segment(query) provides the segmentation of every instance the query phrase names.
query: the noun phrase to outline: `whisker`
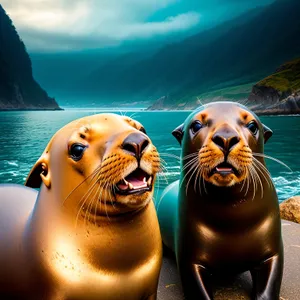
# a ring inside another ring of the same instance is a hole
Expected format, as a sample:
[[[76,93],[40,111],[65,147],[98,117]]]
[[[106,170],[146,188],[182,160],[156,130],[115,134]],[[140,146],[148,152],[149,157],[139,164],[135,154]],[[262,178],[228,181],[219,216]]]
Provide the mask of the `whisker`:
[[[186,185],[185,190],[186,196],[187,194],[188,187],[189,185],[191,180],[196,171],[197,171],[198,161],[195,161],[193,165],[191,165],[190,170],[186,173],[191,175],[189,177],[189,178]]]
[[[262,163],[257,160],[253,157],[253,164],[264,178],[270,188],[272,185],[271,176],[269,172]],[[266,176],[264,172],[263,171],[263,170],[267,171],[267,175],[268,175],[270,176]]]
[[[87,201],[90,194],[92,192],[96,185],[94,184],[93,184],[84,195],[80,201],[79,203],[82,202],[82,203],[76,216],[75,225],[76,228],[77,226],[78,219],[80,212],[84,206],[86,202]]]
[[[186,164],[182,166],[181,173],[183,171],[192,164],[196,161],[198,161],[198,157],[194,157],[196,158],[192,159],[186,163]]]
[[[203,178],[204,173],[204,169],[205,168],[201,167],[199,169],[199,179],[198,184],[200,195],[202,196],[201,181],[202,177]]]
[[[84,206],[88,198],[84,198],[86,199],[83,201],[81,199],[82,203],[80,207],[76,216],[75,223],[75,228],[77,228],[78,220],[80,213]]]
[[[198,151],[187,155],[182,158],[182,160],[185,160],[193,157],[198,156],[199,152],[198,154]]]
[[[104,202],[105,212],[108,219],[110,221],[109,215],[108,214],[106,201],[106,197],[105,196]],[[105,185],[105,189],[108,184],[107,182]]]
[[[256,186],[256,182],[254,176],[252,172],[252,169],[250,165],[249,167],[250,175],[252,179],[253,185],[253,192],[252,201],[254,200],[255,196]]]
[[[100,198],[102,194],[103,189],[101,185],[99,184],[98,188],[95,194],[96,203],[94,211],[94,224],[96,225],[97,207],[98,209],[99,202],[101,202],[101,198]]]
[[[247,177],[248,174],[247,173],[246,176],[244,180],[243,181],[242,187],[241,187],[240,191],[241,193],[244,188],[245,184],[247,180],[248,175]],[[246,168],[246,173],[248,171],[247,168],[244,167],[244,171]]]
[[[91,177],[92,177],[91,180],[92,181],[94,177],[95,173],[96,175],[99,170],[97,169],[100,167],[98,167],[89,175],[79,184],[69,193],[67,197],[63,200],[62,205],[64,205],[65,201],[70,197],[72,193],[76,191],[77,189],[78,188],[84,183]]]
[[[157,177],[158,181],[157,179],[157,186],[156,193],[154,197],[155,208],[156,206],[157,208],[157,212],[159,207],[161,200],[162,202],[162,196],[161,199],[159,199],[157,205],[155,199],[156,199],[158,198],[158,194],[160,183],[160,179],[161,178]]]
[[[198,168],[198,172],[197,170],[196,177],[194,183],[194,190],[196,194],[196,183],[198,182],[199,184],[200,178],[200,173],[202,168],[199,164]],[[200,188],[199,191],[200,193]]]
[[[281,161],[280,160],[270,156],[260,153],[256,153],[252,152],[253,155],[256,156],[257,156],[270,159],[280,164],[290,170],[290,172],[293,172],[291,168]]]
[[[198,161],[196,158],[195,160],[189,161],[186,165],[182,170],[181,172],[185,169],[189,167],[189,170],[187,171],[180,184],[180,189],[185,179],[192,169],[193,165],[199,162]]]
[[[258,179],[258,183],[260,183],[261,193],[261,200],[263,197],[263,185],[258,173],[257,172],[254,166],[252,166],[254,174],[257,178]]]
[[[269,171],[264,164],[254,157],[253,156],[253,161],[259,165],[262,169],[262,171],[263,169],[270,178],[271,176],[271,175]]]
[[[85,221],[87,220],[89,224],[89,222],[91,213],[91,205],[94,199],[95,195],[94,195],[89,199],[90,198],[86,198],[90,200],[87,207],[85,214]],[[88,227],[87,225],[85,226]],[[84,223],[86,224],[88,223],[86,223]]]
[[[168,165],[168,164],[165,160],[160,157],[159,156],[160,163],[163,164]]]
[[[159,168],[164,170],[167,171],[168,170],[166,166],[162,163],[161,162],[159,167],[161,167]]]
[[[159,172],[157,178],[159,178],[161,174],[161,176],[163,176],[165,183],[168,184],[168,180],[166,174],[165,176],[164,172]]]
[[[198,169],[197,167],[198,165],[198,160],[193,166],[194,170],[190,176],[190,177],[187,183],[186,188],[186,196],[187,194],[188,187],[190,182],[193,177],[193,176]]]
[[[128,117],[132,119],[137,117],[138,116],[139,116],[137,112],[135,112],[133,113]]]
[[[207,192],[206,185],[204,184],[206,184],[203,174],[204,176],[204,171],[203,169],[202,178],[204,191],[207,195],[208,193]]]
[[[246,196],[249,192],[251,181],[253,181],[253,179],[251,175],[251,173],[250,166],[247,167],[248,173],[248,179],[249,179],[247,183],[247,188],[245,193],[244,196]],[[254,187],[254,184],[253,185]]]
[[[112,198],[112,193],[114,189],[114,185],[110,185],[110,190],[109,188],[110,191],[109,196],[111,204],[114,209],[116,209],[116,206],[115,208],[114,202]]]
[[[85,227],[89,227],[87,225],[87,217],[88,215],[90,219],[90,214],[89,216],[91,202],[93,201],[94,197],[94,196],[90,199],[88,198],[90,197],[86,197],[86,201],[89,200],[90,200],[88,204],[85,211],[84,218],[84,223]],[[94,189],[96,185],[95,184],[93,188],[92,188],[90,193],[88,194],[90,195]],[[89,222],[89,219],[88,220]]]
[[[246,194],[248,194],[250,187],[250,180],[251,176],[250,178],[250,172],[249,168],[247,168],[248,174],[249,175],[247,183],[247,187]]]

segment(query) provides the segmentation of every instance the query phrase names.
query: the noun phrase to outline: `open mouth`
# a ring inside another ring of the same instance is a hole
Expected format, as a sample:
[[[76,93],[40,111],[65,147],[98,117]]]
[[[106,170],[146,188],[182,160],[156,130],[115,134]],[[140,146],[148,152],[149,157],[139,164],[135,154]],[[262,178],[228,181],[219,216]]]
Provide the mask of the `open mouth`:
[[[148,174],[139,168],[133,172],[116,184],[116,193],[123,195],[135,194],[139,193],[143,193],[147,191],[151,191],[152,189],[152,185],[153,177]]]
[[[210,176],[211,176],[217,173],[218,174],[222,175],[220,176],[225,176],[231,174],[235,174],[237,177],[239,174],[239,173],[236,168],[235,168],[230,164],[226,162],[224,162],[213,168],[209,175]]]

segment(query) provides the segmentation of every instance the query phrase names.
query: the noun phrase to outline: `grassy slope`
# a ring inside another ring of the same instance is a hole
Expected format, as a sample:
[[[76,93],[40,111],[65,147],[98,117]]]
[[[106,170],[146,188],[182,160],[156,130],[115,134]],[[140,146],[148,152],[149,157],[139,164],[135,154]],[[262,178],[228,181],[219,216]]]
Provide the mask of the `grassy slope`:
[[[172,102],[176,106],[180,107],[185,105],[185,104],[189,105],[190,102],[197,103],[195,102],[202,103],[206,103],[214,101],[237,101],[241,102],[245,101],[246,102],[253,86],[255,82],[239,85],[233,85],[229,87],[212,89],[211,91],[201,93],[196,96],[193,96],[192,92],[188,93],[188,91],[185,96]]]
[[[300,58],[297,59],[289,62],[281,66],[276,72],[260,81],[255,85],[259,86],[271,87],[281,92],[290,92],[292,93],[300,90]]]
[[[235,101],[246,100],[248,97],[253,85],[253,83],[249,83],[247,84],[246,84],[230,87],[225,88],[200,94],[197,98],[201,101],[206,102],[214,100],[227,100]]]

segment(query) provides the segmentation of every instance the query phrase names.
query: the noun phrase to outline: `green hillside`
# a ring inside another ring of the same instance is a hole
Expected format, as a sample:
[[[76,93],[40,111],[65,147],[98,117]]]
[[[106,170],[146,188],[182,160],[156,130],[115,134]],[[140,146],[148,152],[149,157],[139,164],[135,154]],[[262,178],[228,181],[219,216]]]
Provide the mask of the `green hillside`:
[[[271,87],[283,93],[292,93],[296,92],[300,90],[300,58],[290,61],[281,66],[276,72],[260,81],[255,85],[260,86]]]

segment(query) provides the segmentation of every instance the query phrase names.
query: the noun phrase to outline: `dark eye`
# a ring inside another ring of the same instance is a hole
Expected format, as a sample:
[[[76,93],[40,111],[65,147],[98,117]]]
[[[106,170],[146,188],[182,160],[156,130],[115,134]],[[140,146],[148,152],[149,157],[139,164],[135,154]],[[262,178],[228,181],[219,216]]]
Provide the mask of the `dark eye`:
[[[140,130],[142,132],[145,134],[147,134],[145,128],[143,127],[141,127]]]
[[[81,144],[73,144],[70,149],[69,153],[71,157],[74,161],[78,161],[82,158],[84,151],[86,148],[87,147]]]
[[[196,121],[192,123],[191,128],[191,129],[194,134],[198,132],[203,126],[203,125],[200,121]]]
[[[252,121],[245,126],[250,130],[253,135],[257,135],[256,134],[258,131],[258,124],[257,126],[256,122]]]

